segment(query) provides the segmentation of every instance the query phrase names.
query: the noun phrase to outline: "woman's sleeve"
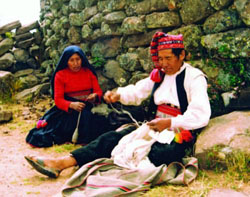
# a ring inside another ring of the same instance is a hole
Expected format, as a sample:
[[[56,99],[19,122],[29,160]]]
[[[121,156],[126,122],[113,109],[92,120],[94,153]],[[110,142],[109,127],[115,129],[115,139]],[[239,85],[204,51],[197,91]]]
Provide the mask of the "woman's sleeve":
[[[103,92],[98,82],[98,80],[96,76],[91,72],[91,80],[93,88],[93,93],[96,93],[98,96],[99,101],[100,101],[103,94]]]
[[[68,112],[69,107],[70,103],[70,101],[65,100],[64,97],[64,92],[65,76],[61,75],[63,74],[59,72],[57,72],[55,76],[54,87],[54,96],[55,104],[58,108],[67,112]]]

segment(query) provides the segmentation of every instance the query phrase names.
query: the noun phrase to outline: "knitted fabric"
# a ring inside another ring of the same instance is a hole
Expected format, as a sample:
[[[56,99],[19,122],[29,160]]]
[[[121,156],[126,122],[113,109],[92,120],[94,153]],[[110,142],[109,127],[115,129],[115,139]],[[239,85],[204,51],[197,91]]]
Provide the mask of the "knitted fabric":
[[[150,51],[153,63],[154,63],[155,67],[155,69],[151,72],[150,77],[154,82],[158,82],[161,81],[161,77],[165,75],[164,74],[161,70],[161,68],[159,64],[158,53],[159,50],[177,48],[184,48],[183,40],[183,36],[181,34],[179,35],[172,35],[166,34],[163,32],[156,32],[153,37],[150,46]]]

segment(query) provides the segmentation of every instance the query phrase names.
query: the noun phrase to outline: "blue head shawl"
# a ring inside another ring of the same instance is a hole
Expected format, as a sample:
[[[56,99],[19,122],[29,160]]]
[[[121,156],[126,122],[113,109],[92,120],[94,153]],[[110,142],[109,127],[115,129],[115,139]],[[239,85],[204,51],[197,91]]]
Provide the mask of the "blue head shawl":
[[[82,67],[85,67],[91,70],[94,75],[97,76],[94,68],[89,62],[81,48],[77,46],[73,45],[65,48],[59,60],[55,70],[52,76],[51,83],[52,97],[54,100],[54,84],[55,76],[57,72],[66,68],[67,68],[68,65],[67,64],[69,59],[73,54],[77,53],[80,57],[82,61]]]

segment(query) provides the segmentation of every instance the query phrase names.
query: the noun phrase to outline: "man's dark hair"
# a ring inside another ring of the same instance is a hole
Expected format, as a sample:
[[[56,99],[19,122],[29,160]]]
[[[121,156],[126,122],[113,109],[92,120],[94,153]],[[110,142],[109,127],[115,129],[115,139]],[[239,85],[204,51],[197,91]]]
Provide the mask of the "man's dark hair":
[[[172,53],[179,58],[180,55],[183,50],[186,51],[182,48],[172,48]]]

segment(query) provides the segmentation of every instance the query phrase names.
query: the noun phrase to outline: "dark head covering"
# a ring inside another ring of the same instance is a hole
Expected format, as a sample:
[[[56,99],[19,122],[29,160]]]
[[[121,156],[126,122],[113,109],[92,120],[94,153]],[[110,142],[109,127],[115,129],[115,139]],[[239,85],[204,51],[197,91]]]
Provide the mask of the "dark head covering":
[[[77,53],[80,57],[82,61],[82,67],[85,67],[91,70],[94,75],[97,76],[94,68],[89,62],[81,48],[77,46],[73,45],[65,48],[59,60],[55,70],[52,76],[51,83],[52,98],[54,99],[54,84],[55,76],[57,72],[64,69],[68,67],[68,63],[67,65],[69,59],[73,54]]]

